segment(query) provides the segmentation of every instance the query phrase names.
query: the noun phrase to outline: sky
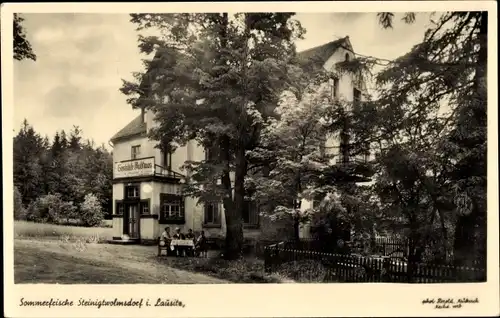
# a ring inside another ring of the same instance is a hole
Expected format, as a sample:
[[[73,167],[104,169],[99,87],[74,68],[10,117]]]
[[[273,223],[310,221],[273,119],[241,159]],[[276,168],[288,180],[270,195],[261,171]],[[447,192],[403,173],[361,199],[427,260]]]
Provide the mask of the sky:
[[[22,122],[26,118],[36,131],[51,138],[58,131],[63,129],[69,131],[75,124],[82,129],[84,137],[106,145],[111,137],[134,118],[139,112],[126,103],[126,96],[119,91],[123,79],[132,80],[132,73],[143,70],[141,59],[146,57],[140,54],[137,45],[137,32],[128,15],[120,14],[59,13],[55,14],[41,13],[24,14],[24,26],[29,40],[37,57],[37,61],[26,60],[14,62],[14,127],[17,132]],[[356,53],[387,59],[393,59],[404,54],[422,39],[429,20],[427,14],[421,14],[413,25],[408,25],[398,21],[393,29],[382,29],[377,22],[376,13],[298,13],[295,17],[307,31],[305,38],[296,43],[299,51],[323,44],[348,35]]]

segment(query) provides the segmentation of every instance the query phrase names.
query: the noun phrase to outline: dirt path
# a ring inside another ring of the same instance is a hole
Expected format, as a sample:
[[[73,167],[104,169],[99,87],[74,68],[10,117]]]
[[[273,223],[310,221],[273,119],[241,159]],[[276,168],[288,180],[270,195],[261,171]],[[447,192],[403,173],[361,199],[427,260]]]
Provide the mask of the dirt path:
[[[179,284],[227,283],[229,282],[205,275],[168,267],[164,260],[160,262],[156,256],[156,247],[138,246],[127,246],[103,244],[82,244],[58,241],[39,241],[20,239],[16,239],[14,245],[15,283],[50,283],[75,284],[82,283],[97,284],[101,283],[108,284]]]

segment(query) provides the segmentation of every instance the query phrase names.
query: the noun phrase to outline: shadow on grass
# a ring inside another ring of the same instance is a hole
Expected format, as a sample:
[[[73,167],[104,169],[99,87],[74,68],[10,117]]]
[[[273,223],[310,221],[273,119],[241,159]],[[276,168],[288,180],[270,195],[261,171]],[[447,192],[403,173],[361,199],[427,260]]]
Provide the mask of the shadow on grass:
[[[152,247],[140,246],[121,246],[106,244],[90,244],[80,241],[75,243],[58,240],[51,241],[47,240],[39,241],[20,239],[14,241],[14,259],[15,283],[50,283],[73,284],[181,284],[229,283],[227,280],[222,280],[209,276],[174,268],[163,262],[159,262],[155,256],[156,249]]]
[[[183,270],[200,273],[221,279],[224,279],[236,283],[284,283],[286,279],[279,276],[266,274],[264,270],[264,261],[256,258],[249,257],[234,261],[228,261],[216,256],[208,258],[190,257],[169,257],[163,256],[158,258],[158,262],[165,264],[171,267]]]
[[[57,240],[50,240],[46,238],[41,240],[15,239],[14,257],[15,283],[46,283],[75,284],[160,284],[184,283],[182,284],[219,283],[293,283],[285,278],[275,274],[269,275],[265,273],[263,260],[252,258],[246,258],[236,261],[227,261],[217,257],[206,258],[188,257],[158,257],[156,246],[125,246],[106,244],[89,244],[84,240],[68,241],[61,238]]]
[[[24,249],[15,251],[15,259],[14,263],[15,271],[14,280],[16,284],[29,284],[34,283],[57,284],[134,284],[138,283],[145,284],[154,284],[158,283],[157,279],[142,274],[134,271],[116,267],[104,262],[86,260],[79,258],[45,251],[41,251],[33,249]]]

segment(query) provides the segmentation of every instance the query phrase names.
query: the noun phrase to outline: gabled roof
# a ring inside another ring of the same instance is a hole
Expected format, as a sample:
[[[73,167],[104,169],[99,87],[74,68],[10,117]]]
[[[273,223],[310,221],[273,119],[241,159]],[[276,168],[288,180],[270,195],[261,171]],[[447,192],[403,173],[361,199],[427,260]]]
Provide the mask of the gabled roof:
[[[335,40],[328,43],[299,52],[297,55],[303,64],[311,64],[317,67],[322,67],[326,62],[341,46],[352,50],[348,35],[346,37]],[[111,138],[111,142],[116,142],[116,141],[134,136],[139,136],[147,132],[146,124],[143,121],[142,115],[139,115]],[[141,90],[145,91],[149,90],[146,84],[146,81],[142,81],[140,85]],[[153,60],[158,60],[164,52],[157,51],[154,56]]]
[[[147,124],[143,122],[143,118],[142,114],[140,114],[128,124],[114,135],[110,140],[113,142],[126,138],[134,136],[139,136],[144,134],[145,135],[147,131],[146,125]]]
[[[306,64],[312,63],[313,65],[322,67],[326,62],[339,48],[343,47],[347,49],[352,50],[348,35],[346,37],[338,39],[322,45],[308,49],[297,54],[298,57],[303,64],[308,63]]]

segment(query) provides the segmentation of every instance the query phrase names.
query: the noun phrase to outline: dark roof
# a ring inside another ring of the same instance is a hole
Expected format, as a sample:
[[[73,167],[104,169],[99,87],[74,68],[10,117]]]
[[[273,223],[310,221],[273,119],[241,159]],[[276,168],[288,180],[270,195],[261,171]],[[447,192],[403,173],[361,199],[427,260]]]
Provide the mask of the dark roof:
[[[144,134],[147,132],[146,123],[144,123],[142,114],[140,114],[128,124],[114,135],[110,140],[113,142],[125,138],[139,135]]]
[[[346,41],[349,37],[348,36],[343,38],[300,52],[297,55],[300,60],[304,63],[310,63],[322,67],[327,60],[334,54],[336,50],[342,46],[346,45]],[[145,134],[147,130],[146,125],[143,121],[142,115],[139,115],[110,139],[113,142],[122,139],[138,135]],[[147,86],[146,81],[142,81],[140,85],[141,90],[147,91]],[[163,52],[157,51],[154,56],[153,60],[160,58]]]
[[[343,46],[348,46],[346,43],[349,37],[348,36],[316,47],[314,47],[298,53],[297,55],[300,60],[305,63],[309,63],[311,62],[316,65],[320,65],[323,66],[326,61],[334,54],[337,49]]]

